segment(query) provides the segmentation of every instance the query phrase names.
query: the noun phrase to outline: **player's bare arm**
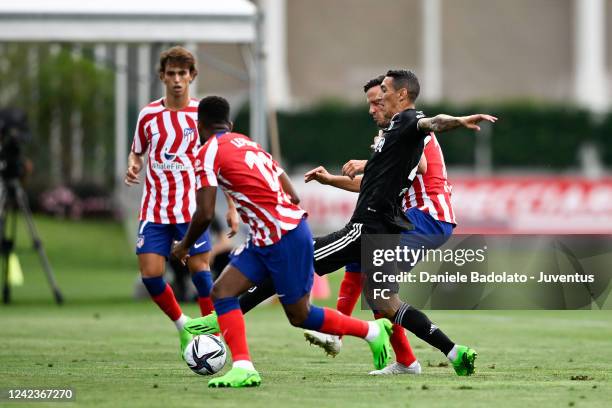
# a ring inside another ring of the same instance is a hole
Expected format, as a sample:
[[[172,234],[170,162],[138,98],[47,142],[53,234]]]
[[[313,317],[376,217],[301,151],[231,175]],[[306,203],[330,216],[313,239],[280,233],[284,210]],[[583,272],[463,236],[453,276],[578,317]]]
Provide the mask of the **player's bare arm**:
[[[323,166],[320,166],[311,170],[304,175],[304,181],[307,183],[313,180],[325,185],[329,185],[334,187],[353,192],[359,192],[361,183],[362,176],[357,176],[353,178],[346,176],[331,175]]]
[[[292,203],[297,205],[301,201],[291,182],[288,176],[283,172],[279,177],[280,182],[282,186],[283,190],[289,196]]]
[[[351,160],[344,164],[342,171],[342,175],[347,176],[350,178],[354,178],[357,174],[361,174],[364,170],[368,160]]]
[[[239,218],[237,210],[234,202],[231,197],[228,193],[224,193],[227,202],[228,208],[226,215],[226,219],[227,225],[231,230],[227,233],[227,237],[231,238],[237,234],[239,226]]]
[[[143,167],[144,163],[143,154],[138,154],[131,152],[128,157],[128,164],[126,174],[124,182],[127,186],[135,185],[140,183],[138,176]]]
[[[217,187],[209,186],[199,189],[196,193],[196,209],[183,240],[176,244],[172,250],[172,254],[184,264],[186,264],[190,247],[192,246],[208,227],[212,221],[215,213],[216,195]]]
[[[444,114],[440,114],[431,118],[423,118],[418,121],[418,128],[422,131],[445,132],[460,127],[464,127],[476,131],[480,131],[478,124],[483,121],[494,123],[498,120],[498,118],[487,114],[476,114],[467,116],[457,117]]]

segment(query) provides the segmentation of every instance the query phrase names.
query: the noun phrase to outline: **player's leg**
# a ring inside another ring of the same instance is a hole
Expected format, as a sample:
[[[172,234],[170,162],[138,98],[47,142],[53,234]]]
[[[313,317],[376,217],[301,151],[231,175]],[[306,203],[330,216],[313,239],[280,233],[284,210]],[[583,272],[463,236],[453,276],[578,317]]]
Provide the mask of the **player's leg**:
[[[337,301],[336,309],[340,312],[346,315],[351,315],[361,293],[362,287],[362,276],[359,263],[352,263],[345,266],[345,274],[340,286]],[[331,335],[310,330],[305,332],[305,337],[307,341],[322,348],[330,356],[335,357],[340,351],[342,347],[342,337]]]
[[[372,295],[372,285],[370,280],[367,281],[365,291],[368,301],[373,308],[379,311],[379,313],[401,327],[405,328],[427,343],[441,351],[452,363],[455,370],[458,375],[471,375],[474,371],[474,361],[476,357],[475,351],[465,346],[457,345],[447,337],[445,333],[436,326],[423,312],[404,302],[398,297],[396,288],[392,289],[393,294],[387,299],[374,299]],[[380,287],[379,283],[375,287]]]
[[[185,323],[190,319],[183,314],[172,289],[163,277],[165,269],[166,259],[169,254],[172,237],[171,225],[158,224],[142,221],[139,230],[136,252],[138,256],[139,265],[142,281],[152,299],[159,307],[174,323],[179,333],[181,353],[190,340],[192,335],[183,330]]]
[[[382,370],[373,371],[370,374],[376,375],[381,374],[420,374],[421,368],[407,338],[404,328],[394,323],[393,332],[390,341],[396,357],[396,363],[390,365]],[[351,315],[362,291],[363,287],[363,276],[360,263],[346,264],[344,277],[340,287],[337,303],[337,310],[347,315]],[[375,320],[384,317],[381,313],[374,312]]]
[[[252,287],[240,296],[239,300],[241,309],[244,315],[261,303],[265,301],[276,294],[276,290],[272,278],[268,277],[263,281],[256,286]]]
[[[330,308],[316,306],[309,303],[310,294],[306,294],[298,301],[292,304],[282,303],[287,316],[291,324],[297,327],[332,335],[341,336],[347,335],[361,338],[367,341],[373,354],[373,364],[376,369],[383,369],[388,363],[390,354],[390,345],[389,341],[392,330],[392,323],[387,319],[379,319],[375,321],[365,321],[348,316]]]
[[[259,281],[265,277],[266,271],[265,266],[259,258],[258,249],[248,245],[224,270],[214,284],[211,293],[218,318],[218,324],[232,356],[233,364],[232,369],[224,375],[209,381],[209,387],[235,387],[256,386],[261,383],[261,379],[253,365],[248,348],[244,318],[239,305],[238,296]]]
[[[343,279],[340,285],[337,301],[337,310],[346,315],[351,315],[362,291],[363,285],[363,276],[361,272],[361,265],[356,262],[346,265]]]
[[[205,316],[211,313],[214,309],[210,294],[213,282],[209,264],[211,247],[212,248],[208,231],[205,231],[198,239],[190,249],[187,265],[191,274],[192,281],[194,284],[198,293],[198,300],[201,316]],[[189,223],[184,223],[176,225],[175,235],[174,240],[182,240],[188,228]]]
[[[389,356],[389,338],[392,324],[386,318],[375,322],[368,322],[350,317],[328,308],[321,308],[310,304],[310,293],[313,283],[313,249],[311,233],[306,221],[302,220],[298,226],[284,235],[280,241],[269,248],[269,252],[266,257],[266,266],[273,280],[279,298],[290,322],[294,326],[336,335],[348,335],[363,338],[368,342],[373,354],[375,367],[379,369],[387,365]]]
[[[322,237],[318,237],[314,240],[315,262],[315,269],[320,276],[324,275],[339,269],[347,263],[358,261],[360,257],[360,244],[361,224],[349,224],[341,230]],[[255,287],[251,288],[240,297],[240,305],[242,312],[246,313],[277,292],[272,279],[268,276]],[[192,334],[214,333],[219,331],[215,313],[204,317],[191,320],[185,328]],[[316,250],[319,250],[319,260],[317,261]],[[306,333],[307,340],[311,341]]]
[[[453,343],[435,324],[431,323],[425,314],[408,304],[402,303],[394,319],[398,321],[398,314],[406,324],[410,324],[429,338],[429,342],[445,354],[452,363],[457,375],[472,375],[475,369],[474,363],[477,353],[471,348]],[[412,231],[403,231],[400,244],[413,248],[435,249],[441,247],[452,235],[454,226],[449,223],[437,220],[427,213],[416,208],[411,208],[406,212],[406,216],[415,227]]]

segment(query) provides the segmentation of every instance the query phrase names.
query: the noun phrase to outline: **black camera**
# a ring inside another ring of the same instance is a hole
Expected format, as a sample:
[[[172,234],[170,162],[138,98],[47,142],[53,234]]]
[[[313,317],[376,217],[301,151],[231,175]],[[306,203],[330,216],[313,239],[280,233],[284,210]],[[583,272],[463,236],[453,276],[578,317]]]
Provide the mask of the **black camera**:
[[[14,108],[5,108],[0,110],[0,174],[3,180],[9,180],[19,178],[23,175],[25,169],[22,152],[23,144],[27,142],[31,137],[27,119],[27,115],[23,110]]]

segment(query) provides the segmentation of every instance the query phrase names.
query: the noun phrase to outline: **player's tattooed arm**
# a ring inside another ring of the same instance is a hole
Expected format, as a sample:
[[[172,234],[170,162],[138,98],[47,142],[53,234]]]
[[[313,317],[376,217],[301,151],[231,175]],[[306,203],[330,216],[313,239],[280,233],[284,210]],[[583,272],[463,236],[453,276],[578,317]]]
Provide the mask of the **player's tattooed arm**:
[[[497,122],[497,117],[485,114],[478,114],[466,116],[456,117],[444,114],[440,114],[431,118],[423,118],[418,121],[417,125],[418,129],[424,132],[445,132],[460,127],[464,127],[476,131],[480,131],[478,124],[483,121],[487,121],[493,123]]]
[[[128,158],[128,164],[125,178],[124,183],[129,186],[135,185],[140,183],[138,176],[143,167],[144,163],[143,155],[141,153],[140,155],[130,151]]]
[[[226,192],[223,194],[225,195],[228,207],[228,210],[226,214],[226,219],[227,225],[231,230],[226,234],[230,238],[235,236],[238,231],[239,225],[239,218],[235,204],[230,195]]]
[[[204,232],[208,227],[214,218],[216,199],[217,187],[213,186],[206,186],[196,191],[196,209],[183,240],[176,244],[172,250],[172,254],[184,264],[186,264],[189,255],[188,254],[190,248]]]
[[[314,180],[322,184],[331,186],[353,192],[359,192],[362,176],[360,175],[353,178],[346,176],[331,175],[322,165],[316,168],[311,170],[304,175],[304,181],[307,183]]]
[[[288,195],[289,195],[291,202],[296,205],[300,203],[300,199],[291,182],[288,176],[284,172],[280,174],[279,179],[281,183],[284,192]]]

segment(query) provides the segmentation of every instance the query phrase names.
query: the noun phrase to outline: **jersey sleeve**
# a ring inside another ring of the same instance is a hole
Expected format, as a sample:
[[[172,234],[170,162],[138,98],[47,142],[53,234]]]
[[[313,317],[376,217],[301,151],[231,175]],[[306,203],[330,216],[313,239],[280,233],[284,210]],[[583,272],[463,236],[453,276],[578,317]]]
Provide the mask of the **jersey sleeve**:
[[[418,121],[421,119],[427,117],[420,111],[411,110],[407,110],[400,113],[397,117],[397,125],[402,137],[422,139],[426,137],[428,134],[418,128]]]
[[[198,160],[196,163],[197,189],[200,189],[204,187],[214,187],[218,186],[218,183],[216,175],[217,162],[218,144],[217,139],[213,137],[210,142],[204,145],[198,153]]]
[[[147,149],[149,145],[149,141],[145,127],[145,116],[144,110],[140,112],[137,123],[131,149],[132,152],[140,155],[144,153]]]

